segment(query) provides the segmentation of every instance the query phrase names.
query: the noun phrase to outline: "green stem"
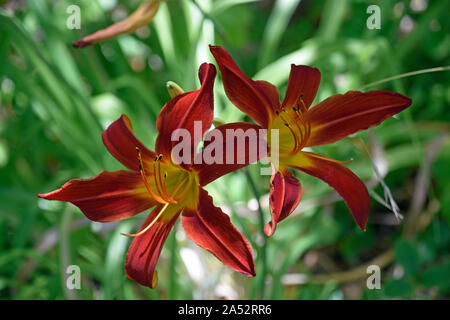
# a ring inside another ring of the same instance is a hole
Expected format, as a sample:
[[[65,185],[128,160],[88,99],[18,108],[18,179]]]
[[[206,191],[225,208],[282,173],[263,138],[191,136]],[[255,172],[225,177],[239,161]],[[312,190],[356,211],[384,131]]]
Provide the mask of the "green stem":
[[[67,274],[66,273],[67,268],[70,264],[70,229],[72,218],[72,209],[70,205],[67,205],[62,216],[60,227],[60,248],[59,246],[60,255],[61,279],[63,288],[67,299],[72,300],[76,300],[77,298],[75,291],[67,287],[66,278]]]
[[[176,300],[177,298],[177,288],[176,273],[175,275],[176,269],[177,250],[176,231],[176,225],[170,234],[168,239],[169,245],[170,254],[169,273],[168,299],[171,300]]]
[[[444,71],[446,71],[450,70],[450,66],[442,66],[444,67],[440,67],[425,69],[419,70],[398,75],[390,77],[377,81],[367,84],[360,88],[361,89],[365,89],[376,85],[403,78],[421,74],[428,73]]]
[[[267,272],[267,256],[266,252],[267,242],[266,237],[264,233],[264,228],[265,224],[264,213],[262,210],[260,203],[260,195],[255,183],[250,173],[246,167],[244,171],[248,181],[253,194],[257,201],[258,206],[259,222],[263,241],[260,250],[260,254],[262,265],[261,280],[260,287],[260,291],[259,289],[261,299],[264,299],[265,293],[265,283]]]

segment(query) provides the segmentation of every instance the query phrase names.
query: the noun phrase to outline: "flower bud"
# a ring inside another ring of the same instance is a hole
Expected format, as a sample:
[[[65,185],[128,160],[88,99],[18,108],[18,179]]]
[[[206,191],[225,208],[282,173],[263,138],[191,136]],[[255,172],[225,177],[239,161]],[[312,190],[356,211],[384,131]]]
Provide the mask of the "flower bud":
[[[73,43],[73,46],[77,48],[83,48],[93,44],[105,41],[124,33],[132,33],[151,22],[158,11],[161,0],[147,0],[140,5],[136,11],[135,11],[124,20],[111,25],[92,34],[87,36],[80,40]]]
[[[173,98],[183,93],[184,93],[184,91],[179,85],[172,81],[168,81],[166,84],[166,87],[169,94],[171,98]]]

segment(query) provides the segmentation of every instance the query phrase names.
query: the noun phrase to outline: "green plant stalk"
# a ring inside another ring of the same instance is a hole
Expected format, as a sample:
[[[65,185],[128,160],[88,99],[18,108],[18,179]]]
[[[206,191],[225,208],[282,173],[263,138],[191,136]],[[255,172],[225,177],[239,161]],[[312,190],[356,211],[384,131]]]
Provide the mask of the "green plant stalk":
[[[168,299],[171,300],[176,300],[177,298],[177,285],[176,276],[177,250],[176,229],[176,224],[174,228],[172,231],[169,236],[168,241],[169,241],[170,259],[168,277],[169,277],[168,294]]]
[[[267,272],[267,240],[264,231],[265,222],[264,217],[264,213],[261,208],[260,201],[260,195],[255,183],[250,173],[245,167],[244,172],[249,183],[253,194],[257,200],[258,206],[259,221],[263,242],[260,248],[260,253],[262,265],[262,271],[260,287],[260,298],[264,300],[265,292],[265,283]]]
[[[68,204],[63,213],[60,226],[60,248],[59,246],[60,256],[61,278],[63,290],[65,294],[67,299],[76,301],[77,297],[74,290],[67,288],[66,281],[66,270],[70,263],[70,229],[72,218],[72,208]]]
[[[438,67],[434,68],[424,69],[411,72],[405,73],[390,77],[370,83],[360,88],[361,89],[359,90],[364,89],[384,83],[403,78],[421,74],[436,72],[444,71],[448,71],[450,70],[450,66],[441,66],[443,67]]]

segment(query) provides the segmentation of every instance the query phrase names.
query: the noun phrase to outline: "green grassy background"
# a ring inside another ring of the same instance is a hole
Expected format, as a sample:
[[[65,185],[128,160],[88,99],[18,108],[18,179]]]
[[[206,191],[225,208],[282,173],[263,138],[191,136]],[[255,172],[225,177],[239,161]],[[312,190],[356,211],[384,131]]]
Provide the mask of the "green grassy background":
[[[38,200],[35,193],[53,190],[71,178],[87,178],[101,171],[122,168],[101,143],[101,131],[124,112],[130,117],[138,137],[152,148],[156,137],[155,118],[169,97],[164,84],[171,79],[188,91],[198,87],[197,72],[200,63],[212,60],[207,44],[225,45],[247,75],[277,84],[283,96],[291,63],[310,65],[321,69],[322,81],[316,102],[336,93],[359,89],[372,82],[413,71],[450,65],[449,2],[445,1],[282,0],[274,1],[238,0],[197,0],[174,0],[163,3],[153,23],[132,35],[127,35],[84,50],[72,49],[71,42],[121,19],[136,8],[140,1],[90,0],[3,1],[0,13],[0,299],[197,299],[201,298],[280,299],[448,299],[450,292],[450,137],[450,75],[449,71],[429,72],[389,81],[365,88],[397,91],[412,98],[412,107],[368,132],[359,133],[333,145],[316,148],[318,152],[340,160],[355,159],[349,166],[365,181],[372,195],[371,213],[366,233],[359,231],[344,203],[324,182],[296,172],[304,188],[303,200],[293,215],[279,226],[274,236],[266,240],[262,236],[256,198],[260,196],[261,209],[267,223],[269,177],[259,175],[260,164],[233,173],[207,186],[216,203],[229,212],[235,225],[250,241],[256,254],[257,277],[249,278],[225,268],[210,255],[186,239],[179,222],[167,241],[158,264],[159,286],[153,291],[128,280],[123,270],[124,258],[130,240],[118,233],[135,231],[146,214],[118,223],[101,224],[88,221],[76,207],[63,203]],[[224,121],[250,120],[226,100],[219,75],[215,89],[215,115]],[[66,29],[67,7],[72,4],[80,5],[82,15],[81,30]],[[66,290],[67,265],[80,265],[82,277],[80,290]],[[382,284],[380,290],[368,290],[366,267],[371,264],[380,264]],[[367,7],[377,3],[381,9],[381,30],[366,29]],[[399,224],[385,195],[389,190],[405,219]],[[376,180],[371,162],[379,168],[383,183]]]

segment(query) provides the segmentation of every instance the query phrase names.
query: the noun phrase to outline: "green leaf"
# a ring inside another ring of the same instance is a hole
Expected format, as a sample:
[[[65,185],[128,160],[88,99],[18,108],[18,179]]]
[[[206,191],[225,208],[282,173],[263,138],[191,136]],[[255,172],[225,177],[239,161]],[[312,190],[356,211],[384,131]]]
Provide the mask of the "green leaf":
[[[404,297],[410,295],[412,291],[412,286],[406,281],[402,279],[398,279],[400,280],[393,280],[389,282],[384,285],[384,290],[385,294],[391,297]]]
[[[435,266],[430,267],[422,274],[420,278],[423,285],[431,287],[432,286],[436,286],[442,288],[450,289],[450,260],[443,263]]]
[[[259,60],[259,67],[266,65],[274,57],[276,50],[292,16],[301,0],[277,0],[275,4],[266,26],[262,43],[260,51]]]
[[[395,259],[398,263],[402,265],[407,273],[414,274],[419,271],[419,257],[417,249],[415,245],[409,241],[403,239],[398,241],[395,247]]]

